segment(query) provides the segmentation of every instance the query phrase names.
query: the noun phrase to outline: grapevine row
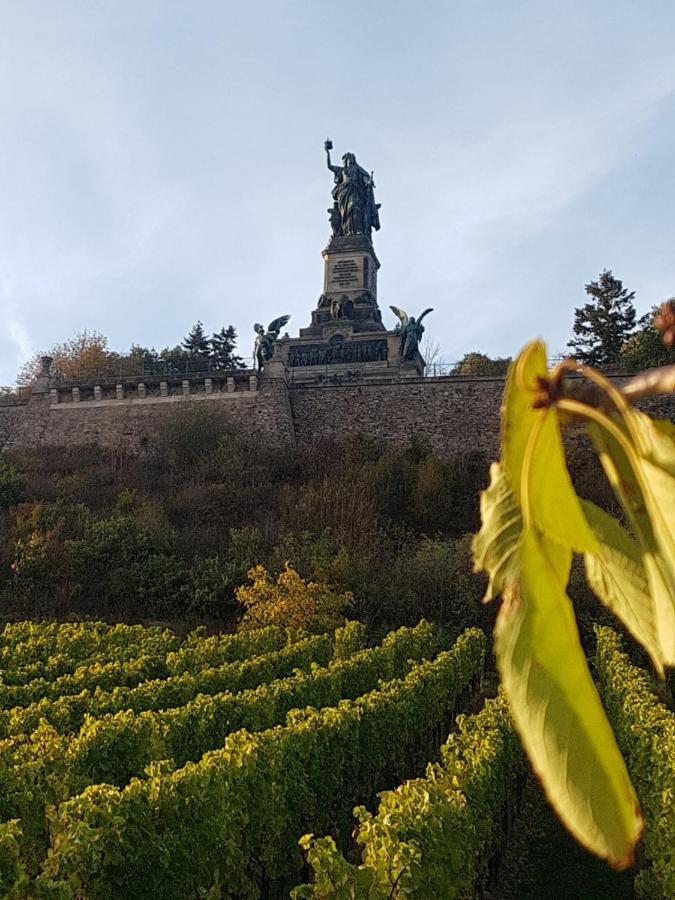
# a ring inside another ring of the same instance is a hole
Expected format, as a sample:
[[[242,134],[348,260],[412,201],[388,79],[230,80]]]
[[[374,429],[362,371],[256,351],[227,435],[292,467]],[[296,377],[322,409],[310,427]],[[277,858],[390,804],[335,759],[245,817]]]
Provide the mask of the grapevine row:
[[[275,894],[297,882],[302,862],[297,840],[307,829],[348,833],[351,807],[358,801],[371,800],[377,791],[404,778],[428,751],[429,736],[480,672],[485,652],[485,637],[473,629],[462,635],[451,650],[440,654],[433,662],[419,663],[405,678],[390,681],[368,695],[321,710],[298,710],[289,714],[287,725],[252,734],[244,730],[229,736],[224,747],[176,771],[156,763],[145,780],[133,780],[123,791],[108,785],[95,785],[59,806],[52,820],[52,846],[35,890],[52,891],[60,896],[169,898],[196,895],[221,886],[230,897],[258,897],[263,889]]]
[[[228,691],[233,692],[256,687],[267,682],[290,675],[295,668],[306,669],[313,663],[327,664],[331,650],[331,640],[329,635],[317,635],[299,641],[280,650],[192,674],[187,673],[169,678],[144,681],[133,687],[118,686],[109,691],[85,689],[76,695],[67,695],[56,699],[46,698],[27,707],[7,710],[0,713],[0,732],[8,739],[28,735],[42,723],[47,723],[59,732],[78,731],[87,715],[96,717],[127,710],[138,712],[182,706],[199,694],[213,694]]]
[[[0,706],[6,713],[0,716],[0,735],[9,733],[4,723],[21,708],[31,707],[43,700],[74,698],[75,706],[83,706],[85,712],[95,712],[88,704],[91,695],[96,691],[96,698],[103,706],[108,700],[107,694],[116,695],[111,708],[98,710],[104,712],[134,707],[135,698],[154,694],[155,680],[162,679],[167,695],[171,698],[175,690],[179,698],[189,696],[191,679],[199,679],[203,672],[196,665],[195,672],[183,672],[179,675],[173,675],[173,666],[178,664],[182,652],[190,653],[191,646],[167,655],[144,655],[126,662],[115,661],[103,664],[82,665],[69,674],[50,680],[41,678],[21,685],[0,684]],[[264,629],[258,636],[253,632],[218,637],[216,646],[220,648],[217,654],[223,661],[218,666],[203,671],[205,686],[194,691],[214,692],[207,687],[209,672],[220,672],[228,665],[234,666],[241,660],[248,664],[253,653],[258,661],[264,656],[287,649],[289,637],[281,628]],[[179,699],[174,703],[171,699],[165,705],[177,705],[186,701]],[[141,708],[155,708],[143,706],[143,700],[138,700]],[[128,693],[129,699],[121,701]],[[127,705],[116,705],[118,701]],[[220,686],[217,690],[228,689]]]
[[[163,650],[165,655],[180,646],[180,639],[167,629],[154,626],[129,625],[123,624],[112,625],[102,622],[62,623],[49,622],[45,623],[21,622],[5,625],[0,635],[0,671],[10,670],[39,662],[46,664],[51,657],[61,655],[83,662],[92,656],[125,648],[137,648],[139,653],[146,652],[157,654]]]
[[[277,627],[273,627],[231,635],[217,635],[206,639],[203,628],[196,629],[183,642],[170,631],[157,628],[144,629],[140,626],[115,626],[101,633],[97,629],[84,627],[80,633],[73,634],[72,627],[62,626],[68,630],[65,639],[49,632],[46,642],[39,638],[29,638],[0,652],[0,681],[6,685],[22,685],[34,680],[42,679],[48,681],[76,672],[79,679],[87,679],[86,666],[91,670],[107,663],[123,664],[142,656],[165,660],[165,671],[168,676],[215,666],[278,649],[297,636]],[[30,689],[35,692],[37,685]]]
[[[133,776],[142,777],[146,766],[154,760],[171,758],[178,765],[200,758],[205,752],[221,746],[229,733],[244,728],[256,732],[284,722],[285,714],[294,708],[308,706],[323,707],[337,704],[344,697],[354,698],[377,687],[378,682],[406,674],[415,661],[433,656],[446,642],[443,632],[423,621],[413,629],[403,628],[387,637],[379,647],[361,651],[350,658],[335,661],[327,668],[317,667],[248,691],[197,697],[182,707],[136,715],[128,711],[99,719],[88,717],[78,736],[58,735],[43,726],[19,742],[4,741],[0,771],[4,788],[0,811],[1,819],[20,819],[26,835],[26,845],[44,843],[46,836],[45,810],[49,806],[98,782],[124,786]],[[35,755],[35,746],[41,746],[41,752]]]
[[[500,696],[496,701],[488,700],[478,715],[457,718],[458,732],[452,733],[441,750],[442,763],[429,765],[426,777],[406,782],[395,790],[382,793],[375,816],[358,806],[354,813],[359,821],[357,841],[361,847],[362,862],[354,866],[346,861],[332,837],[316,839],[310,834],[301,840],[314,874],[314,881],[294,890],[293,898],[332,898],[382,900],[389,898],[449,898],[482,896],[488,873],[488,863],[508,829],[508,818],[512,815],[523,767],[518,740],[512,728],[506,700]]]
[[[644,852],[650,864],[636,877],[635,888],[638,896],[649,898],[675,897],[675,715],[660,702],[652,691],[647,673],[633,665],[623,650],[620,636],[609,627],[597,627],[596,631],[597,645],[595,661],[602,698],[638,795],[645,820]]]

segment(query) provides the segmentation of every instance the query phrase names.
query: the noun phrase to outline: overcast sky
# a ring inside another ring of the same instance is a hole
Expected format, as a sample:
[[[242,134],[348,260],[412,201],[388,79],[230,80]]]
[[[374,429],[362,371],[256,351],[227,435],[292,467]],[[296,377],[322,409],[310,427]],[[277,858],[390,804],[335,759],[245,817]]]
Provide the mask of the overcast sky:
[[[0,0],[0,384],[11,384],[23,358],[85,328],[105,333],[113,349],[127,350],[132,342],[158,347],[177,343],[199,317],[211,331],[233,322],[242,352],[251,353],[252,323],[291,313],[290,334],[307,324],[322,288],[322,250],[330,233],[326,214],[333,180],[325,167],[323,140],[332,137],[336,156],[352,150],[366,170],[374,169],[383,228],[373,238],[380,262],[379,299],[387,325],[395,325],[390,303],[416,314],[428,305],[436,309],[425,322],[449,362],[474,349],[509,356],[536,334],[546,338],[551,354],[562,349],[570,335],[574,307],[585,301],[583,285],[607,267],[636,293],[640,312],[675,292],[675,2],[620,0],[573,2],[449,0],[375,2],[172,0]]]

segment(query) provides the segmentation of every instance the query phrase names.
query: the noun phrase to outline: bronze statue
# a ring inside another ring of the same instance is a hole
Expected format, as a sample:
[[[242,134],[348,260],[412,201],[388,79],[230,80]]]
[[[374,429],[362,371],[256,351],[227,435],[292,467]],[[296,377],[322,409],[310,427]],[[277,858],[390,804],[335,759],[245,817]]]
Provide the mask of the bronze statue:
[[[327,167],[333,172],[335,185],[332,192],[334,205],[330,212],[331,227],[335,236],[343,236],[361,234],[370,236],[372,227],[378,231],[380,227],[379,214],[380,204],[375,204],[373,172],[369,175],[357,162],[353,153],[345,153],[342,158],[343,166],[336,166],[331,163],[330,150],[334,147],[328,138],[324,145],[327,157]]]
[[[333,297],[330,302],[330,313],[331,317],[336,319],[345,318],[351,318],[353,315],[353,303],[346,294],[339,297]]]
[[[400,324],[397,328],[400,340],[400,354],[403,359],[407,361],[414,361],[419,351],[419,345],[423,334],[425,330],[421,323],[424,317],[429,313],[433,311],[433,308],[427,308],[416,320],[415,317],[408,317],[407,313],[401,309],[391,305],[390,308],[400,320]]]
[[[332,207],[328,209],[329,217],[333,236],[340,235],[341,227],[341,217],[339,208],[337,202],[335,202]]]
[[[281,328],[290,320],[290,315],[283,315],[270,323],[266,332],[264,327],[259,323],[254,324],[254,329],[256,336],[254,347],[254,356],[259,370],[263,369],[265,362],[269,361],[272,357],[274,352],[274,344],[278,338]]]

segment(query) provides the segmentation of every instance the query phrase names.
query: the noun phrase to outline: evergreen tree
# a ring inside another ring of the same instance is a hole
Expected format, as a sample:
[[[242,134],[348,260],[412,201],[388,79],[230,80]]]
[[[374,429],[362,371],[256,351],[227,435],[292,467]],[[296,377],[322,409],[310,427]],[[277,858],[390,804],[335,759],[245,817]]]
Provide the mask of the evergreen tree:
[[[585,286],[586,293],[593,299],[581,308],[575,309],[573,330],[575,336],[567,345],[579,362],[597,367],[615,366],[621,362],[621,348],[635,330],[636,324],[636,313],[633,303],[635,292],[629,292],[620,280],[615,278],[610,270],[604,270],[599,277],[599,281],[593,281]]]
[[[209,338],[205,335],[203,323],[198,320],[182,343],[182,348],[188,355],[191,361],[206,365],[210,359],[211,347]]]
[[[245,367],[243,359],[235,353],[237,336],[235,328],[230,324],[227,328],[223,327],[218,333],[214,333],[210,341],[211,349],[211,361],[214,368],[221,370],[240,369]]]

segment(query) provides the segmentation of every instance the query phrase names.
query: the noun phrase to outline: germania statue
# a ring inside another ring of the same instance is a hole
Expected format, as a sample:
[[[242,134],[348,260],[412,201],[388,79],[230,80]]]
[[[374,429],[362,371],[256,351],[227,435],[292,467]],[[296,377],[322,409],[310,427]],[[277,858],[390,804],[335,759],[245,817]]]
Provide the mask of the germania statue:
[[[358,164],[354,153],[345,153],[342,158],[343,166],[332,165],[330,152],[334,145],[328,138],[324,145],[329,170],[334,174],[334,187],[332,191],[333,207],[328,210],[333,234],[334,236],[363,235],[370,236],[372,229],[379,230],[380,226],[379,215],[380,204],[375,204],[373,172],[369,173]]]

